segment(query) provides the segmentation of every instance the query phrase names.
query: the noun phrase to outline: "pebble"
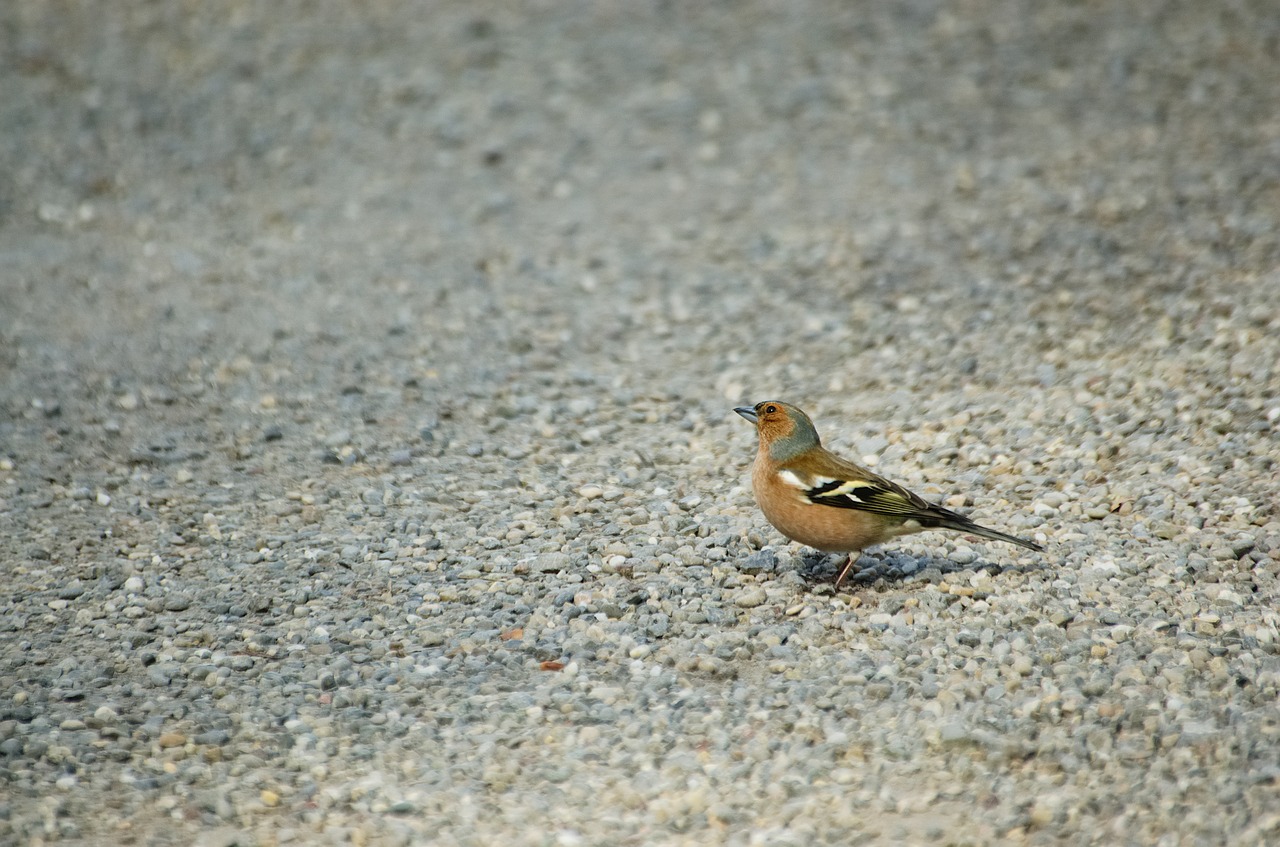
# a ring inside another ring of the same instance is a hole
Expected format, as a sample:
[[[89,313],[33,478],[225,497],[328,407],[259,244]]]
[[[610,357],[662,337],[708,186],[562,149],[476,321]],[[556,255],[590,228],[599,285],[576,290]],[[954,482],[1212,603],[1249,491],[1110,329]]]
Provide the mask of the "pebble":
[[[187,739],[184,734],[177,732],[167,732],[160,735],[158,742],[162,748],[169,748],[182,746],[186,743]]]
[[[444,644],[447,640],[446,636],[442,632],[432,629],[418,631],[417,638],[418,642],[424,647],[436,647]]]
[[[771,550],[763,550],[750,554],[738,567],[743,572],[749,574],[773,573],[777,571],[779,564],[779,560],[776,554]]]
[[[192,598],[185,594],[171,594],[165,598],[164,607],[165,611],[184,611],[190,608],[192,604]]]
[[[535,569],[542,573],[557,573],[571,569],[572,565],[572,560],[568,555],[563,553],[554,552],[540,555],[535,559],[534,564]]]
[[[77,598],[84,594],[85,588],[83,584],[77,578],[63,586],[58,593],[58,598],[66,600],[72,600]]]

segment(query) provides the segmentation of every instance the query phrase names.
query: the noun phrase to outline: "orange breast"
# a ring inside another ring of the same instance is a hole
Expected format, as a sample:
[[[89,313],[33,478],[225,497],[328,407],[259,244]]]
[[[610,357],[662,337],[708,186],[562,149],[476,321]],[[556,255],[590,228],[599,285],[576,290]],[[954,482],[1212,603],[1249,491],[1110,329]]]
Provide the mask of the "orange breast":
[[[809,502],[798,489],[780,480],[777,475],[757,462],[753,470],[753,488],[758,504],[768,520],[775,528],[790,539],[826,552],[849,552],[877,544],[911,531],[879,516],[861,511],[814,504]]]

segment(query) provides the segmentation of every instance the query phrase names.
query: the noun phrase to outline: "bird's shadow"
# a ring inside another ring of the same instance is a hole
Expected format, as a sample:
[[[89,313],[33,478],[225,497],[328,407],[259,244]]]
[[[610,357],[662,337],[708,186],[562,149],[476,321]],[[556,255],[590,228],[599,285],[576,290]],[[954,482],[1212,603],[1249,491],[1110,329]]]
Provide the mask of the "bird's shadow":
[[[950,574],[985,571],[993,576],[1007,571],[1020,572],[1039,570],[1043,565],[1002,564],[979,559],[964,565],[943,557],[930,556],[916,557],[898,551],[877,551],[876,553],[860,555],[841,587],[872,586],[880,582],[889,585],[923,582],[938,583]],[[824,585],[833,587],[835,578],[844,564],[844,554],[826,554],[815,551],[807,551],[798,557],[797,573],[808,583],[817,589]]]

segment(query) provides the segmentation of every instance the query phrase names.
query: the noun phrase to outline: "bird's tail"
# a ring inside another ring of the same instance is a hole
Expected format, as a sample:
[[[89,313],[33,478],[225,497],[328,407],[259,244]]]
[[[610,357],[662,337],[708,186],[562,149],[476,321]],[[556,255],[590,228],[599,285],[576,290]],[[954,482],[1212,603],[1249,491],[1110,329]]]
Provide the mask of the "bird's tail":
[[[944,528],[1005,542],[1020,546],[1038,552],[1043,552],[1044,548],[1040,545],[1028,540],[1016,537],[978,524],[962,516],[951,513],[946,520],[940,521],[938,525]]]

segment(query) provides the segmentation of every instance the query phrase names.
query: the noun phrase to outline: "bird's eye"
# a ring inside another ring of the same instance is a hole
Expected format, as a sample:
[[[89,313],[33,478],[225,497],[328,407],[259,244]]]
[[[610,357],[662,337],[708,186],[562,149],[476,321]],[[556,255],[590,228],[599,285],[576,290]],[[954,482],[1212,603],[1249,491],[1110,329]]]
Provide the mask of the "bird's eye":
[[[765,410],[766,414],[772,414],[777,412],[777,407],[773,405],[768,405]]]

